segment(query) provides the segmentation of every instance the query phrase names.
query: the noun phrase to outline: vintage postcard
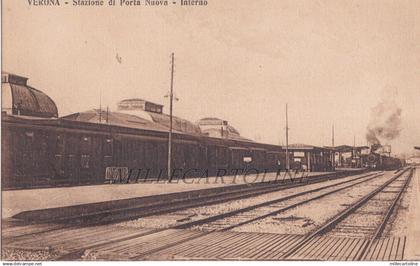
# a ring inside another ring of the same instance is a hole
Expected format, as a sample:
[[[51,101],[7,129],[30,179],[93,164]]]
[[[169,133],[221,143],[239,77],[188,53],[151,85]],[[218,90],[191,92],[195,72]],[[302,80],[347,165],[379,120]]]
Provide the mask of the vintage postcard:
[[[420,258],[420,58],[420,0],[47,0],[3,0],[2,4],[1,155],[1,258],[4,265],[40,265],[45,262],[72,261],[302,261],[331,263],[335,261],[381,261],[388,265],[416,265]]]

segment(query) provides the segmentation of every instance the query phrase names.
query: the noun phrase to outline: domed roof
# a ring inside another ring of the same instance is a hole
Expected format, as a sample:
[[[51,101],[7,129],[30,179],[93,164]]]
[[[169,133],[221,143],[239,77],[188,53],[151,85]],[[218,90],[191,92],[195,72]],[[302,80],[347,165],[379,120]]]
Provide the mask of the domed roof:
[[[207,117],[199,120],[197,123],[200,127],[201,128],[207,128],[211,127],[215,128],[220,129],[220,126],[226,126],[226,129],[232,133],[236,135],[240,135],[239,131],[234,128],[233,126],[229,125],[228,121],[219,118],[213,117]]]
[[[163,113],[163,105],[154,103],[143,99],[137,98],[131,99],[124,99],[118,103],[118,112],[133,115],[152,122],[169,129],[170,125],[170,116]],[[189,134],[200,135],[201,133],[199,126],[185,119],[173,116],[173,122],[172,126],[174,131],[181,132]]]
[[[58,117],[58,112],[57,107],[53,100],[47,95],[41,91],[27,85],[27,78],[8,73],[2,73],[2,110],[9,114],[42,117],[48,118],[51,117]]]
[[[199,120],[195,123],[199,126],[202,133],[206,134],[211,137],[222,138],[233,139],[237,140],[250,141],[250,140],[245,138],[240,135],[239,131],[234,128],[233,126],[229,125],[229,122],[225,120],[219,118],[213,117],[207,117]]]

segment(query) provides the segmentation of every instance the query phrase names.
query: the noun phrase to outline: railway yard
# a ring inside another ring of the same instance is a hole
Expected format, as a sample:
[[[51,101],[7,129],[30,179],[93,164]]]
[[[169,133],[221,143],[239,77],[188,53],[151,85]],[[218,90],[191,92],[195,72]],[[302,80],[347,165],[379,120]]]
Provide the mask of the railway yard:
[[[3,214],[2,229],[2,258],[6,260],[353,260],[372,260],[387,261],[420,259],[420,253],[416,248],[420,234],[420,229],[414,222],[420,218],[420,171],[413,167],[405,167],[398,170],[386,171],[350,171],[313,175],[301,181],[275,181],[212,187],[196,186],[189,191],[182,187],[189,184],[175,184],[172,193],[151,195],[124,200],[114,199],[105,204],[91,203],[58,207],[52,204],[41,209],[31,207],[18,213]],[[62,190],[66,188],[44,189],[44,195]],[[10,197],[18,195],[18,191],[8,191]],[[101,186],[92,186],[84,189],[99,190]],[[128,188],[133,184],[117,185]],[[34,188],[34,194],[43,190]],[[92,205],[95,211],[88,211]]]

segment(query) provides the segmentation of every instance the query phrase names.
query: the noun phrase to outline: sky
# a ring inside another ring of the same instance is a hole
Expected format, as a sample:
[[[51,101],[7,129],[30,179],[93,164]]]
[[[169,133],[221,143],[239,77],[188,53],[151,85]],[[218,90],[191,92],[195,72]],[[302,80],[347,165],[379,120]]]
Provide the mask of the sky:
[[[174,91],[179,100],[175,103],[174,114],[192,121],[205,117],[217,117],[227,120],[245,136],[264,143],[285,144],[285,104],[289,109],[289,143],[303,143],[315,145],[331,145],[331,126],[335,126],[335,145],[346,144],[367,145],[365,137],[373,108],[383,100],[392,101],[401,108],[401,132],[396,139],[384,142],[392,145],[393,153],[412,153],[414,145],[420,145],[420,0],[389,1],[385,0],[336,1],[282,0],[209,0],[206,7],[75,7],[71,6],[49,7],[29,6],[27,0],[3,0],[3,70],[28,77],[30,85],[47,93],[57,104],[60,116],[99,107],[101,93],[103,106],[109,105],[111,110],[116,110],[116,102],[126,98],[142,98],[168,106],[167,93],[170,86],[170,53],[175,52]]]

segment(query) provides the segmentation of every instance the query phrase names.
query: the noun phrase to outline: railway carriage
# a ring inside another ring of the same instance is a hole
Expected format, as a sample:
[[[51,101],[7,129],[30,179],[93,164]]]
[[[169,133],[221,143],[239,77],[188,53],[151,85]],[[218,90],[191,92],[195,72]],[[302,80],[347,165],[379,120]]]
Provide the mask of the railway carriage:
[[[2,188],[29,188],[41,186],[50,186],[84,184],[97,184],[105,182],[106,168],[111,167],[123,167],[132,170],[142,170],[144,178],[166,178],[167,168],[169,115],[162,113],[163,106],[139,99],[129,99],[121,101],[118,105],[118,113],[95,109],[58,118],[58,110],[54,102],[45,94],[27,85],[27,78],[7,73],[2,74]],[[174,127],[172,168],[178,170],[178,178],[208,175],[213,176],[219,174],[228,175],[234,173],[240,174],[247,170],[270,171],[284,170],[286,163],[285,151],[281,146],[257,143],[240,136],[238,131],[225,121],[214,118],[204,118],[195,124],[177,117],[173,117]],[[314,161],[311,165],[316,169],[327,169],[324,161]],[[134,181],[142,176],[136,174]]]
[[[2,173],[4,187],[33,187],[51,185],[104,183],[106,167],[127,167],[131,169],[140,169],[151,178],[162,177],[166,176],[167,168],[167,132],[135,129],[111,125],[104,125],[80,122],[63,119],[34,119],[27,117],[19,117],[3,114],[2,121],[2,134],[3,162]],[[227,174],[236,169],[256,169],[260,171],[269,170],[277,170],[277,163],[281,158],[281,147],[258,143],[219,139],[203,136],[196,136],[178,133],[174,134],[173,145],[173,168],[179,169],[178,178],[184,176],[189,177],[203,175],[201,170],[206,169],[209,175],[216,175],[219,169],[225,169]],[[185,174],[186,169],[198,169]]]

